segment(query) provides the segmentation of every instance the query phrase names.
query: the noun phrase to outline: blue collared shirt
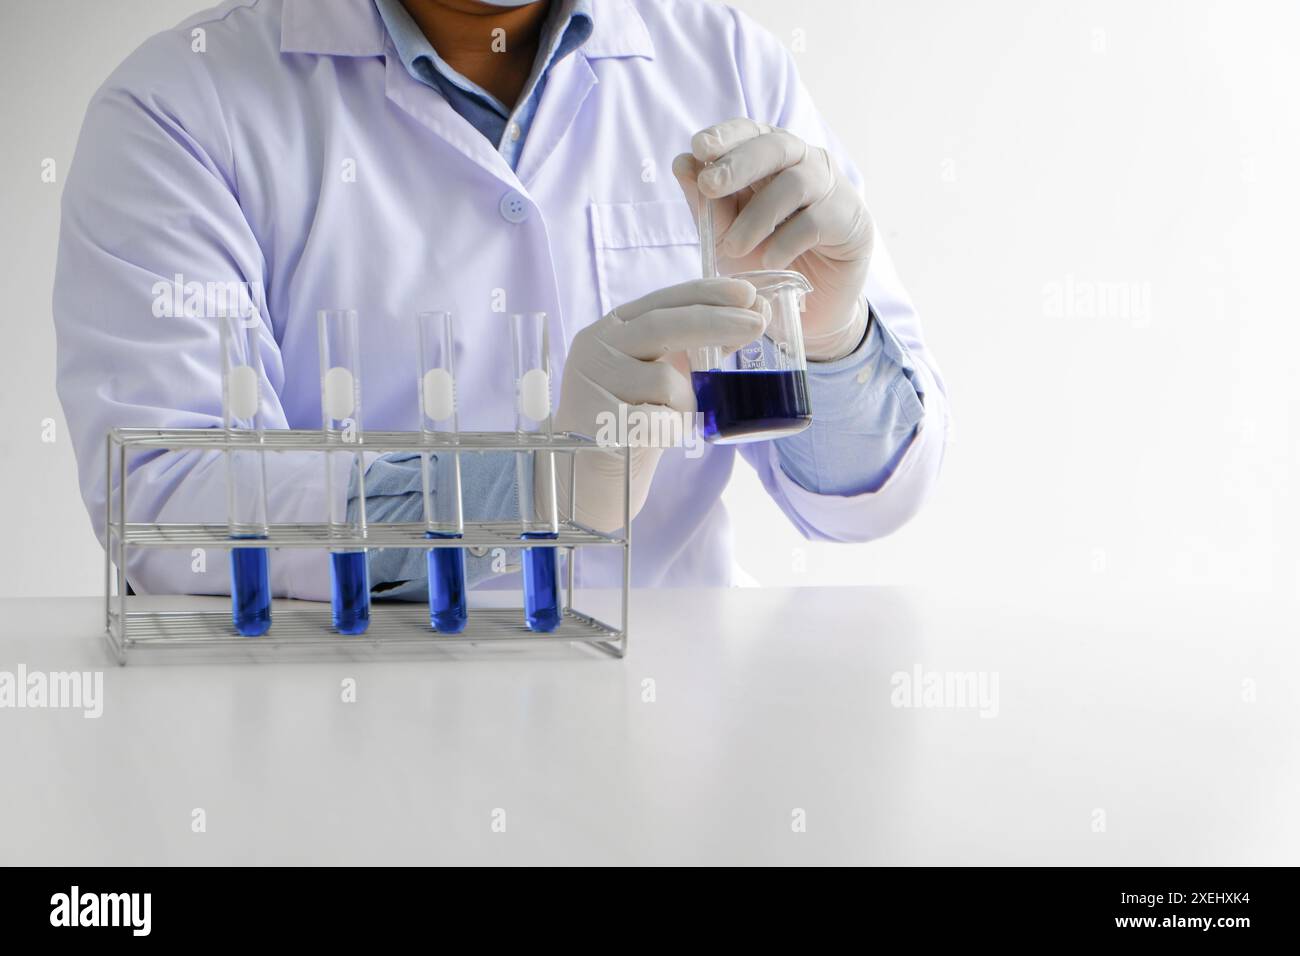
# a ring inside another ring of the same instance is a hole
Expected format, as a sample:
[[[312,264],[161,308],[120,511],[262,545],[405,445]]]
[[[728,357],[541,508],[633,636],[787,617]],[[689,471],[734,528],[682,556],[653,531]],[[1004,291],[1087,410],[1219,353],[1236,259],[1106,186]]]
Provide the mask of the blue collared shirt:
[[[513,110],[490,93],[454,69],[443,60],[399,0],[375,0],[377,8],[402,62],[411,76],[441,93],[450,106],[496,146],[514,169],[545,87],[547,75],[552,67],[582,45],[591,35],[593,27],[590,0],[556,0],[543,26],[535,65]]]
[[[804,488],[823,495],[853,495],[878,490],[891,475],[911,443],[923,415],[923,403],[907,352],[874,314],[862,342],[850,355],[831,362],[809,364],[809,390],[815,420],[805,432],[774,442],[783,470]],[[452,108],[494,144],[514,169],[545,87],[548,70],[590,38],[593,21],[590,0],[555,0],[542,31],[535,65],[513,109],[445,63],[399,0],[374,0],[402,63],[411,76],[439,92]],[[419,521],[422,503],[418,455],[394,454],[375,461],[366,472],[367,513],[374,521]],[[462,458],[463,507],[466,520],[488,520],[515,513],[514,464],[491,455]],[[397,549],[370,552],[371,583],[393,597],[418,599],[426,593],[423,552]],[[466,572],[470,585],[495,575],[489,556],[470,556]]]

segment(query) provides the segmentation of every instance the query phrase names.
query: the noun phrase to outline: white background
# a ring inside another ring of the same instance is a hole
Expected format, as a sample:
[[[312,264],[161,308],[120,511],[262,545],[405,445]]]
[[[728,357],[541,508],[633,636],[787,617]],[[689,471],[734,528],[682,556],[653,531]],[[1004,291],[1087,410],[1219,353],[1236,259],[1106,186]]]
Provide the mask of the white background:
[[[763,584],[921,583],[997,590],[1101,584],[1145,590],[1295,593],[1300,580],[1296,546],[1294,383],[1299,339],[1293,278],[1300,258],[1295,222],[1300,210],[1300,59],[1294,55],[1300,12],[1295,1],[879,0],[860,2],[745,0],[737,4],[795,48],[806,84],[867,177],[869,202],[921,313],[949,386],[957,428],[939,490],[920,518],[889,540],[856,546],[807,545],[791,530],[742,463],[729,493],[741,565]],[[197,10],[202,0],[4,0],[0,21],[0,162],[0,275],[5,293],[0,486],[6,547],[0,553],[0,596],[94,594],[102,587],[102,559],[77,492],[73,456],[54,389],[54,343],[50,307],[61,186],[88,98],[116,64],[146,37]],[[1085,293],[1126,288],[1150,305],[1090,315],[1087,301],[1058,303],[1067,286]],[[40,182],[44,159],[56,160],[59,183]],[[41,441],[45,419],[56,421],[56,442]]]

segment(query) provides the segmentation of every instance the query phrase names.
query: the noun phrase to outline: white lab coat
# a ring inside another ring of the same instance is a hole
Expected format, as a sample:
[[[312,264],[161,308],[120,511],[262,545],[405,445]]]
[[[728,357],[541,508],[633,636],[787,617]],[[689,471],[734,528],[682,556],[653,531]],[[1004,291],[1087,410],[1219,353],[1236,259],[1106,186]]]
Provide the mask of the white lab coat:
[[[54,306],[59,348],[58,386],[76,448],[84,500],[103,540],[104,434],[111,426],[210,427],[221,423],[217,328],[209,319],[154,315],[159,283],[245,281],[264,308],[273,330],[263,341],[268,418],[274,427],[320,427],[315,312],[324,307],[355,307],[362,318],[363,425],[374,430],[418,428],[412,316],[421,309],[450,308],[458,315],[456,353],[463,429],[513,428],[505,312],[544,311],[551,315],[554,368],[560,369],[573,334],[619,304],[698,275],[697,231],[669,167],[695,131],[726,118],[748,115],[830,148],[856,183],[861,179],[818,116],[785,48],[746,17],[722,5],[692,0],[596,0],[591,40],[553,68],[516,170],[434,91],[408,75],[369,0],[235,0],[148,40],[115,71],[91,102],[66,188]],[[927,406],[917,435],[887,484],[874,493],[843,497],[810,493],[783,473],[769,442],[739,448],[782,510],[811,539],[862,542],[891,532],[913,516],[938,476],[948,415],[942,382],[922,339],[921,327],[882,245],[877,246],[866,293],[880,319],[911,354]],[[725,584],[731,580],[731,535],[721,498],[737,449],[712,447],[695,460],[676,450],[664,454],[645,509],[633,524],[634,583],[645,585]],[[130,520],[225,521],[225,470],[215,454],[171,453],[138,462],[129,482]],[[322,521],[326,512],[321,462],[312,455],[269,457],[271,515],[279,521]],[[221,560],[202,568],[189,551],[142,552],[127,569],[138,592],[224,593],[229,574]],[[282,551],[271,562],[276,594],[318,599],[328,596],[328,562],[321,552]],[[617,584],[617,555],[604,550],[579,562],[580,583]]]

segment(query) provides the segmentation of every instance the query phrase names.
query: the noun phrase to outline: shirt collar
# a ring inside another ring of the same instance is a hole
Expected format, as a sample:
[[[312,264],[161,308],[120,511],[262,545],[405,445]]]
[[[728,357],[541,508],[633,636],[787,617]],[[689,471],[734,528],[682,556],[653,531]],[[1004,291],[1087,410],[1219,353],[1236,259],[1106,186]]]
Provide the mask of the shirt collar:
[[[384,55],[387,32],[374,0],[284,0],[281,35],[281,52],[363,57]],[[593,28],[590,37],[582,46],[582,53],[588,59],[627,57],[654,58],[654,46],[644,22],[630,0],[599,0],[598,15],[593,15],[591,0],[563,0],[572,4],[574,12],[584,5]]]
[[[512,112],[494,96],[454,69],[441,58],[400,0],[373,0],[401,61],[410,73],[418,75],[421,61],[426,61],[448,82],[485,101],[506,118]],[[542,29],[539,53],[525,88],[521,93],[520,102],[525,102],[543,74],[555,63],[583,44],[593,33],[590,0],[555,0]]]

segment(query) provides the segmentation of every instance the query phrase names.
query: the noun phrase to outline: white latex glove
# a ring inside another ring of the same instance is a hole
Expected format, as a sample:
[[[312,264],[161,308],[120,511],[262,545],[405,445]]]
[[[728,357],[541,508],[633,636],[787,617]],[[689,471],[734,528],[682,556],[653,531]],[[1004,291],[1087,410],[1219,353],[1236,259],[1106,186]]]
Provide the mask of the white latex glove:
[[[734,273],[759,269],[793,269],[803,274],[813,286],[803,318],[805,349],[809,360],[826,361],[839,358],[856,348],[866,330],[867,316],[861,300],[873,246],[874,226],[864,200],[843,176],[828,151],[811,145],[788,131],[741,117],[701,130],[691,140],[692,153],[677,156],[672,169],[693,208],[701,195],[713,200],[719,272]]]
[[[697,279],[662,289],[616,309],[576,335],[565,363],[560,401],[555,420],[557,429],[599,438],[604,414],[617,423],[620,405],[626,405],[629,423],[639,415],[692,415],[697,410],[684,350],[715,345],[732,351],[760,336],[767,322],[764,313],[755,310],[756,288],[740,279]],[[578,498],[575,519],[605,533],[623,527],[623,455],[621,451],[580,452],[577,457]],[[643,506],[663,448],[643,446],[632,449],[630,511],[634,518]],[[569,501],[567,461],[556,461],[560,502]]]

